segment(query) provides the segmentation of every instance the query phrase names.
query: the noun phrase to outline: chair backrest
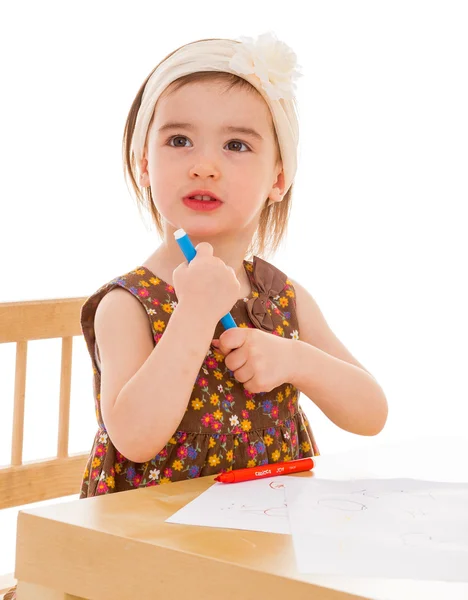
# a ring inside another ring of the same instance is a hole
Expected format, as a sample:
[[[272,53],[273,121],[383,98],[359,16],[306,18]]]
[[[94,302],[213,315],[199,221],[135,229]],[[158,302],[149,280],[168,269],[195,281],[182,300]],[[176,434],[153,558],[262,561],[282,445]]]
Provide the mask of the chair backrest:
[[[16,343],[16,356],[12,442],[10,465],[0,467],[0,509],[42,501],[79,493],[80,483],[84,472],[88,454],[69,455],[68,450],[73,337],[82,335],[80,320],[81,307],[87,298],[83,297],[35,301],[25,301],[0,303],[0,343]],[[59,424],[56,456],[48,459],[22,463],[27,356],[28,341],[53,338],[62,338],[62,344],[59,407]]]

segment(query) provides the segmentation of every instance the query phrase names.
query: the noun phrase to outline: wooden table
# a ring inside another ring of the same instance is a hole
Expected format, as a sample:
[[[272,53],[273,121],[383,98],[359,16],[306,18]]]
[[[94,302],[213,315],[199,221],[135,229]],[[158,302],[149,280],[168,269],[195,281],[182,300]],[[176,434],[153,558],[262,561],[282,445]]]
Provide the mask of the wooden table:
[[[206,477],[193,480],[63,503],[19,512],[15,574],[18,580],[18,600],[82,600],[184,599],[251,600],[265,598],[269,600],[307,599],[340,600],[358,598],[413,600],[468,599],[468,583],[305,575],[297,573],[291,536],[251,531],[208,528],[165,523],[167,518],[210,486],[214,478]],[[419,476],[425,479],[468,482],[467,445],[462,439],[458,447],[447,447],[447,443],[430,441],[427,446],[383,448],[381,452],[363,450],[343,454],[318,457],[314,473],[297,474],[297,477],[341,478],[375,476]],[[447,456],[451,467],[447,470]]]

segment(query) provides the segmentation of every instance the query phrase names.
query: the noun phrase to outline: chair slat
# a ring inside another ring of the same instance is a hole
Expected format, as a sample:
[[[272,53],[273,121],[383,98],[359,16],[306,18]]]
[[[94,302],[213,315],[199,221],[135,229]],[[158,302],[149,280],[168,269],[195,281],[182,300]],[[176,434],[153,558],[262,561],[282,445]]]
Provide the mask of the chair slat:
[[[58,443],[57,454],[59,458],[65,458],[68,454],[69,428],[70,403],[71,389],[72,358],[73,337],[64,337],[62,341],[61,372],[60,393],[59,418]]]
[[[0,303],[0,343],[16,343],[16,356],[11,465],[0,468],[0,509],[28,504],[79,493],[81,482],[89,453],[68,456],[73,337],[82,335],[80,320],[81,309],[87,297],[79,297],[36,301],[27,301]],[[33,340],[62,338],[59,422],[59,433],[57,443],[57,458],[39,460],[23,464],[23,447],[28,341]]]
[[[11,465],[18,466],[22,464],[24,425],[24,412],[26,381],[27,351],[27,341],[22,341],[17,343],[15,375],[14,403],[13,426],[12,442]]]
[[[35,301],[0,303],[0,343],[5,343],[41,339],[49,339],[82,335],[80,320],[81,308],[87,297],[80,298],[70,298]]]
[[[0,509],[12,507],[61,497],[74,494],[79,494],[82,480],[89,454],[85,453],[63,459],[41,460],[26,463],[20,466],[0,468]]]

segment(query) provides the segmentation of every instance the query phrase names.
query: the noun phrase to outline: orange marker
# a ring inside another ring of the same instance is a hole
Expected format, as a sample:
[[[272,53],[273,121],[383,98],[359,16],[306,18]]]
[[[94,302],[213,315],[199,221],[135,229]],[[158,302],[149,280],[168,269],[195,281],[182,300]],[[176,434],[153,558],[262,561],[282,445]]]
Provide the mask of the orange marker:
[[[310,470],[315,466],[312,457],[305,458],[276,464],[268,464],[261,466],[235,470],[223,473],[215,477],[215,481],[223,483],[233,483],[258,479]]]

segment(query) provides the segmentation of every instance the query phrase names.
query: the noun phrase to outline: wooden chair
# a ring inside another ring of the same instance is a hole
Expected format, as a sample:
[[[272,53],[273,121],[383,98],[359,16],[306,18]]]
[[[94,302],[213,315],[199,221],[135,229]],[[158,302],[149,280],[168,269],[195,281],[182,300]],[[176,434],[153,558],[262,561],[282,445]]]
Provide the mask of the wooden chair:
[[[16,357],[11,464],[0,468],[0,509],[23,505],[79,493],[81,480],[84,472],[88,454],[68,455],[70,401],[73,337],[82,335],[80,323],[80,310],[86,298],[67,298],[53,300],[0,303],[0,343],[16,343]],[[57,448],[57,454],[53,458],[23,463],[23,441],[28,341],[52,338],[62,338],[61,371],[59,406],[59,422]],[[0,574],[0,598],[16,582],[12,574]]]

